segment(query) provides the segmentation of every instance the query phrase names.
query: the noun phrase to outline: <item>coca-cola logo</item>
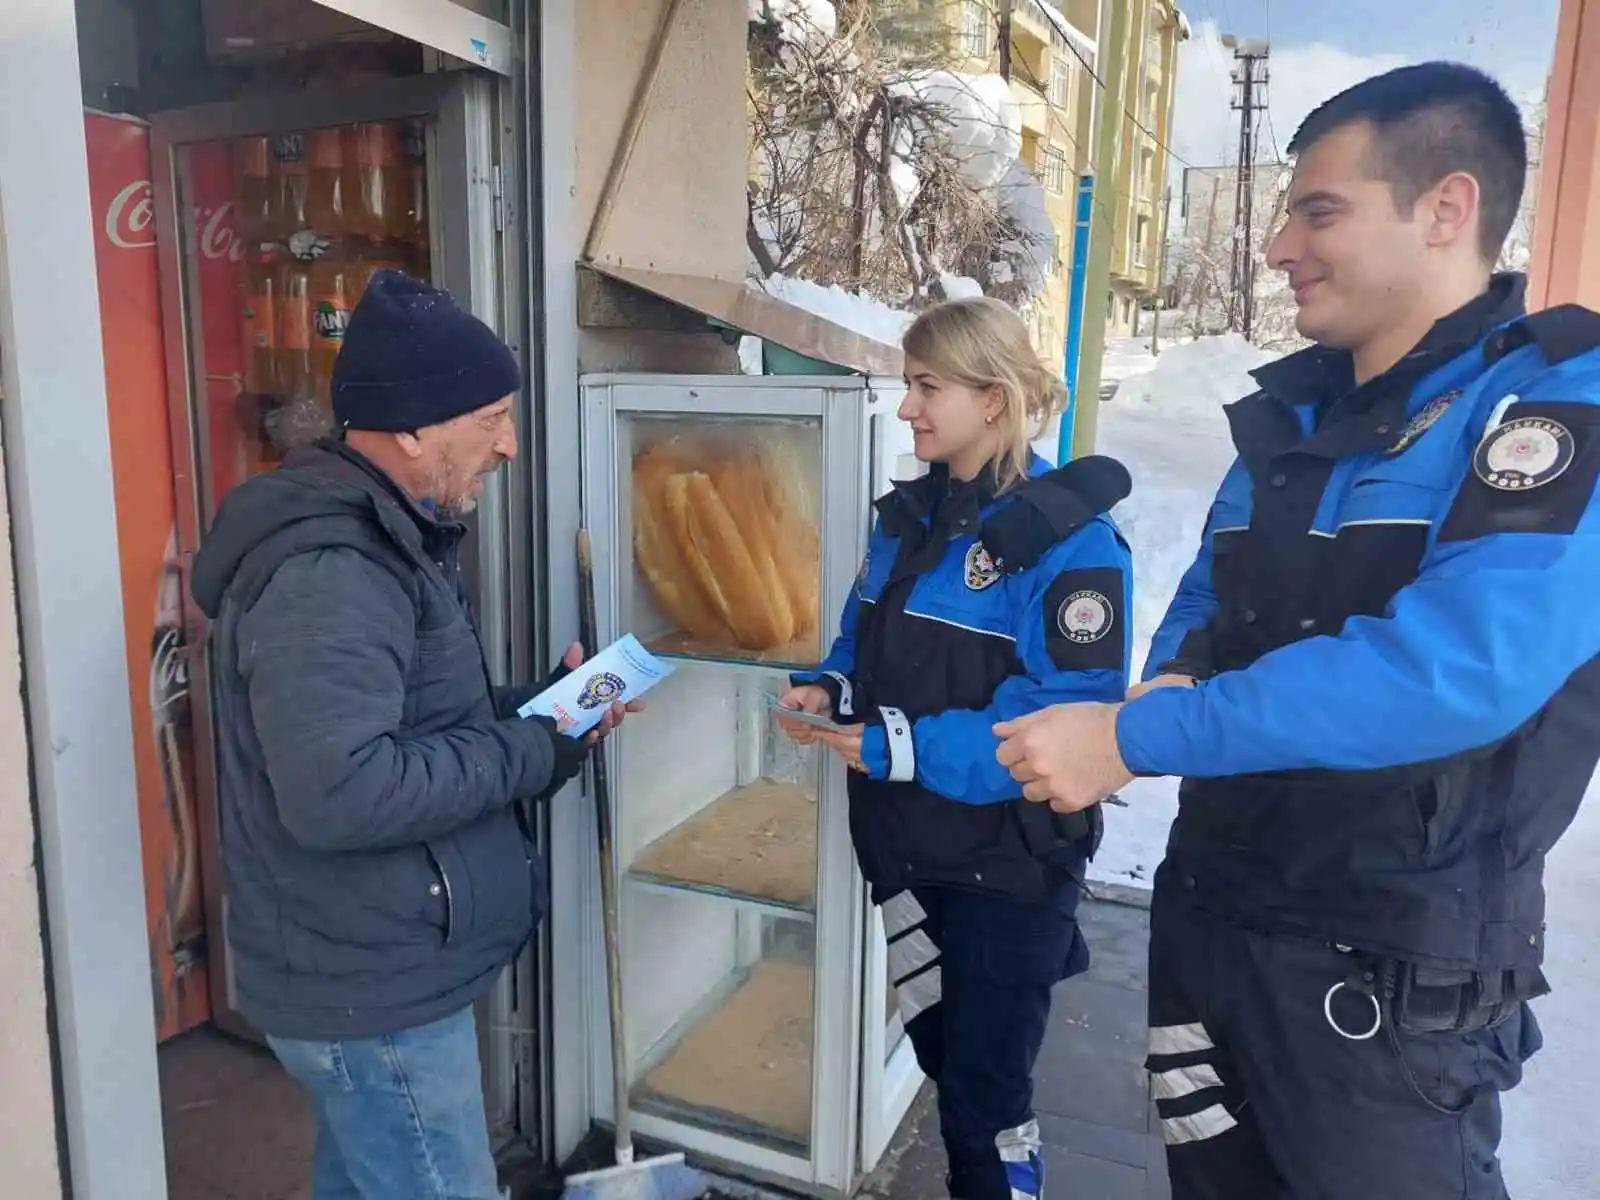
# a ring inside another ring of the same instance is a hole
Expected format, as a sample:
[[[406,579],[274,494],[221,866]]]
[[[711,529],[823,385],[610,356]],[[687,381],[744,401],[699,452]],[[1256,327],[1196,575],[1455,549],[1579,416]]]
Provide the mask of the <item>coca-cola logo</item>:
[[[213,261],[224,260],[237,263],[244,260],[246,249],[230,221],[234,207],[232,201],[228,201],[213,209],[201,207],[195,211],[195,225],[199,250],[202,256]]]
[[[105,232],[110,242],[119,248],[130,250],[146,249],[155,247],[153,190],[150,180],[136,180],[124,187],[111,201],[105,219]]]
[[[149,249],[156,246],[153,190],[150,180],[138,180],[128,184],[112,200],[106,212],[105,230],[108,240],[116,247],[127,250]],[[194,227],[200,253],[209,260],[243,261],[246,250],[231,222],[234,207],[231,199],[215,208],[200,207],[194,210]]]

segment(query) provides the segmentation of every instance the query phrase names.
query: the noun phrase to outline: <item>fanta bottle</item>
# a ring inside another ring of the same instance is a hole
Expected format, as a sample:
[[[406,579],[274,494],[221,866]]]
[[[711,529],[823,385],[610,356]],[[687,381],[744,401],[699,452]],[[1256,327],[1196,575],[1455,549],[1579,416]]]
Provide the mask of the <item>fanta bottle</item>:
[[[247,256],[243,276],[242,336],[243,352],[243,391],[255,396],[275,395],[278,390],[278,374],[279,310],[278,295],[281,277],[275,246],[268,244],[254,245]]]
[[[234,198],[239,236],[248,244],[257,244],[270,240],[275,234],[277,201],[275,191],[271,139],[266,137],[238,138],[233,144]]]
[[[409,234],[411,217],[408,195],[411,183],[398,127],[391,123],[368,123],[350,126],[346,138],[342,192],[347,228],[355,235],[375,241],[406,238]]]
[[[273,141],[273,153],[276,178],[276,209],[274,217],[274,231],[277,238],[285,240],[308,227],[307,202],[309,187],[309,165],[306,152],[306,135],[302,133],[278,135]]]
[[[331,413],[331,381],[334,365],[342,346],[353,303],[351,285],[351,264],[347,261],[345,247],[335,244],[311,267],[312,331],[312,348],[314,395],[325,410]]]
[[[289,403],[315,396],[312,349],[312,264],[294,256],[285,260],[279,272],[279,292],[277,360],[277,383],[282,398]]]
[[[341,237],[346,232],[342,187],[342,177],[344,158],[343,134],[340,128],[315,129],[308,136],[309,182],[306,210],[309,226],[324,238]]]

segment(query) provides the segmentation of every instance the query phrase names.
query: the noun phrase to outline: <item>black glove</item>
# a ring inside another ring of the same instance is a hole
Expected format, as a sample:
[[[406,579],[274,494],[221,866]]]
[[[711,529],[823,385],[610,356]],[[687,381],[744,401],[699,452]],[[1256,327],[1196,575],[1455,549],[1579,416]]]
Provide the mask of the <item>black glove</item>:
[[[535,715],[526,719],[544,729],[550,741],[552,750],[552,764],[550,782],[541,794],[541,798],[553,794],[582,772],[591,749],[585,737],[572,737],[561,732],[555,719],[547,716]]]
[[[499,716],[506,719],[515,717],[522,706],[542,693],[566,676],[570,674],[572,669],[558,663],[556,669],[541,683],[533,685],[509,686],[495,689],[494,698],[495,709]]]

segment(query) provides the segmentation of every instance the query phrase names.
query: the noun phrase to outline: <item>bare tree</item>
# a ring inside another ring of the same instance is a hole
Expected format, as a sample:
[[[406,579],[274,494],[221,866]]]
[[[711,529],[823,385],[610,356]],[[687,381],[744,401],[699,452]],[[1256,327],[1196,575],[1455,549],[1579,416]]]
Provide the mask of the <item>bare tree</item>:
[[[980,103],[951,105],[948,65],[956,55],[951,32],[931,6],[886,4],[879,0],[840,0],[825,23],[805,0],[770,0],[751,18],[749,108],[752,157],[747,236],[755,269],[765,276],[780,273],[864,293],[910,308],[941,296],[943,275],[969,275],[992,294],[1025,302],[1036,264],[1048,261],[1054,249],[1010,210],[1001,191],[975,180],[973,111],[984,111]],[[1007,130],[997,116],[992,139],[1004,154],[995,181],[1015,157],[1016,130]],[[943,81],[943,90],[926,86],[935,77]]]

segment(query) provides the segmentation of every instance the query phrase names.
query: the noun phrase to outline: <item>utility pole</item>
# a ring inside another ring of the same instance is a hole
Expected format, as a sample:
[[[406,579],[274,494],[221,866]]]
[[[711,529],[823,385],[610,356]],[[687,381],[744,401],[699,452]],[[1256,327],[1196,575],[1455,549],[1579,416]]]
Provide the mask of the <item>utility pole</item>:
[[[1100,43],[1097,58],[1104,86],[1096,96],[1097,131],[1094,141],[1089,250],[1086,265],[1081,340],[1070,384],[1074,422],[1070,435],[1073,456],[1093,453],[1096,438],[1100,376],[1104,358],[1106,315],[1100,308],[1100,298],[1108,294],[1115,227],[1113,213],[1117,200],[1123,126],[1128,116],[1125,93],[1129,37],[1133,0],[1103,0]]]
[[[1166,304],[1166,299],[1169,294],[1166,283],[1166,272],[1171,235],[1170,224],[1170,208],[1172,200],[1172,192],[1170,186],[1166,190],[1164,201],[1163,236],[1159,252],[1157,272],[1155,280],[1156,302],[1153,312],[1152,334],[1150,344],[1152,357],[1159,354],[1160,318]]]
[[[998,0],[999,67],[1001,77],[1009,83],[1013,72],[1012,20],[1013,12],[1013,0]]]
[[[1256,116],[1267,108],[1269,42],[1259,39],[1240,40],[1229,35],[1222,38],[1223,45],[1233,49],[1236,64],[1232,74],[1235,90],[1231,108],[1241,114],[1235,201],[1235,224],[1230,275],[1229,327],[1240,331],[1247,340],[1251,336],[1254,313],[1255,283],[1255,250],[1253,239],[1254,164],[1256,154]]]

